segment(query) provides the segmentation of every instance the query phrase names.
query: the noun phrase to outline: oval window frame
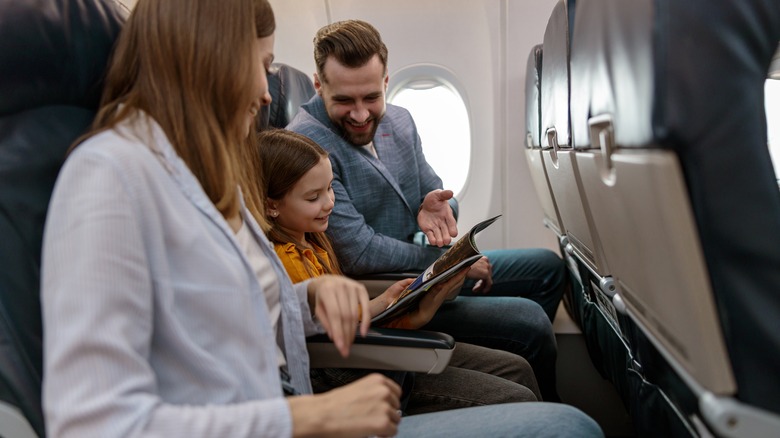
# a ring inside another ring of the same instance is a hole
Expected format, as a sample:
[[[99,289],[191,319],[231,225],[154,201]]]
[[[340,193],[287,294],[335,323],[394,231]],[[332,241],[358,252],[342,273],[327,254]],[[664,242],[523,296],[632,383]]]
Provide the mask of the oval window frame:
[[[468,143],[465,148],[468,158],[461,187],[454,191],[455,197],[460,199],[465,192],[469,184],[474,153],[473,148],[474,143],[473,124],[468,97],[463,86],[459,82],[455,74],[444,66],[433,64],[416,64],[406,66],[391,75],[388,86],[387,102],[391,103],[400,92],[409,89],[419,89],[420,85],[414,87],[414,84],[431,84],[424,87],[431,88],[435,86],[443,86],[462,102],[466,115],[468,130]],[[440,175],[440,169],[433,169]],[[419,122],[415,119],[415,124],[419,126]],[[423,149],[425,152],[425,142],[423,142]]]

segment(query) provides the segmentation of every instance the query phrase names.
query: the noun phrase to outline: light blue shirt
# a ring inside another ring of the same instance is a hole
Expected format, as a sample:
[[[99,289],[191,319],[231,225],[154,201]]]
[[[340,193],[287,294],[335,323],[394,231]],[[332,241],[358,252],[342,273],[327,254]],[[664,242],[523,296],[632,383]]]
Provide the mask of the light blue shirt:
[[[322,330],[312,319],[306,298],[306,282],[292,286],[271,245],[242,204],[242,215],[280,281],[282,309],[278,335],[272,329],[262,289],[232,231],[156,123],[142,114],[133,122],[125,121],[113,130],[96,135],[78,147],[63,166],[52,197],[44,236],[42,274],[42,303],[44,330],[44,366],[43,403],[49,436],[99,437],[126,436],[194,437],[291,436],[291,414],[281,391],[277,361],[277,343],[285,354],[293,384],[300,392],[311,393],[305,336]]]

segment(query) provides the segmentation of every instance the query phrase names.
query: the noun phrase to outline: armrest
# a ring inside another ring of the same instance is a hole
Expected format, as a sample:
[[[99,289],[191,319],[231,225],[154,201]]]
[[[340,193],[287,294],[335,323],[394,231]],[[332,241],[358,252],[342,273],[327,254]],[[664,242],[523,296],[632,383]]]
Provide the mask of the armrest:
[[[449,335],[437,332],[383,328],[372,328],[365,338],[357,336],[353,345],[349,357],[343,358],[325,333],[307,338],[307,344],[312,368],[353,368],[387,370],[399,370],[435,374],[441,373],[448,364],[455,347],[454,339]]]
[[[38,435],[33,431],[32,427],[28,421],[17,408],[5,402],[0,400],[0,430],[3,436],[25,438],[38,438]]]

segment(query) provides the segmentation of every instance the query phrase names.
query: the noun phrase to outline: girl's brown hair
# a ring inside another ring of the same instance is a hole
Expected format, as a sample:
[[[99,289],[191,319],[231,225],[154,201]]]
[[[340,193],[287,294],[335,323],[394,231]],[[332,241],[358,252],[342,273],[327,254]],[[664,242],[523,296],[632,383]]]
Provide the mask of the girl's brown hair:
[[[253,131],[247,139],[244,125],[246,112],[252,101],[249,91],[256,76],[265,73],[253,47],[256,39],[271,36],[276,28],[273,13],[268,0],[231,0],[209,1],[179,0],[139,0],[119,36],[108,71],[100,110],[87,137],[111,128],[142,111],[152,117],[161,127],[175,150],[199,181],[207,195],[224,217],[233,217],[239,210],[238,184],[245,178],[247,169],[241,166],[255,141]],[[245,193],[248,205],[256,203],[257,193]]]
[[[319,163],[322,159],[328,157],[328,153],[316,143],[307,137],[287,130],[278,129],[261,132],[258,136],[259,166],[257,172],[265,200],[281,200],[309,170]],[[266,233],[272,242],[282,244],[293,242],[300,254],[302,249],[310,248],[315,245],[325,250],[330,260],[330,264],[315,255],[327,273],[342,275],[342,273],[330,241],[323,232],[305,232],[305,242],[298,242],[289,233],[279,226],[273,217],[267,218],[269,226]],[[317,275],[308,264],[304,266],[310,275]],[[306,259],[301,254],[302,261]]]

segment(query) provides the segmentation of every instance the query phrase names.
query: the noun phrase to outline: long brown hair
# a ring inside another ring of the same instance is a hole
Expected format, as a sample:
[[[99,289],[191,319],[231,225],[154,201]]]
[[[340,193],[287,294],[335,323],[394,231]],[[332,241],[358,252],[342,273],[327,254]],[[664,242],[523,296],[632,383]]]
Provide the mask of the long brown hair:
[[[247,138],[243,121],[252,98],[247,91],[252,89],[253,78],[264,73],[253,49],[255,39],[272,35],[275,29],[275,20],[268,0],[232,0],[210,1],[182,0],[139,0],[119,36],[108,71],[101,106],[88,136],[113,127],[140,110],[152,117],[161,127],[177,153],[197,178],[210,199],[226,218],[238,213],[239,205],[237,187],[247,169],[242,166],[249,149],[255,142],[253,133]],[[254,193],[248,193],[248,204],[255,204]]]
[[[309,170],[319,163],[322,159],[328,157],[328,153],[315,142],[303,135],[290,131],[279,129],[275,129],[262,132],[258,134],[258,154],[260,166],[257,171],[264,198],[268,200],[281,200]],[[283,244],[292,242],[296,244],[296,249],[301,255],[302,260],[306,260],[302,254],[301,247],[310,248],[315,245],[323,249],[328,255],[330,263],[322,260],[314,250],[315,255],[327,273],[342,275],[335,253],[328,237],[323,232],[305,232],[305,242],[298,242],[271,217],[266,217],[269,227],[266,232],[270,240],[275,243]],[[316,275],[311,266],[305,263],[305,268],[310,275]]]

